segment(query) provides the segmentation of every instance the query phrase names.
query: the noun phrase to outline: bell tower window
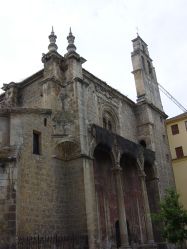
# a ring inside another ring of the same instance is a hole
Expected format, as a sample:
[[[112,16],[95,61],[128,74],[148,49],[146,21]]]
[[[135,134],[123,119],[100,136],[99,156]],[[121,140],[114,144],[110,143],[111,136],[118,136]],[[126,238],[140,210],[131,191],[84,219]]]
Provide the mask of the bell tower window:
[[[147,62],[148,66],[148,71],[151,76],[152,73],[152,69],[151,64],[148,60]]]
[[[145,61],[143,56],[141,56],[142,63],[143,69],[144,70],[146,70],[145,65]]]

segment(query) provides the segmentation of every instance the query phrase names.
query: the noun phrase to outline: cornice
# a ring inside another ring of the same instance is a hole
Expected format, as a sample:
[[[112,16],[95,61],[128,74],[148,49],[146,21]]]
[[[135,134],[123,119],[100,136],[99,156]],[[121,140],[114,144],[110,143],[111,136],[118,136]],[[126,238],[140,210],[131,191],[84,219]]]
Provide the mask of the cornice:
[[[0,116],[2,116],[14,113],[25,114],[45,114],[50,115],[52,114],[52,110],[51,109],[37,108],[24,108],[18,107],[16,108],[0,108]]]
[[[100,88],[101,88],[106,91],[110,92],[111,96],[126,102],[127,103],[134,107],[136,106],[136,103],[131,100],[126,96],[121,93],[117,90],[108,85],[108,84],[95,76],[89,72],[87,70],[83,69],[83,76],[88,79],[90,80]]]
[[[137,103],[136,108],[138,109],[139,106],[143,105],[147,105],[157,112],[164,118],[166,119],[168,116],[165,112],[161,110],[151,103],[150,103],[145,100],[142,101]]]
[[[186,112],[184,113],[183,113],[174,117],[170,118],[166,120],[166,124],[175,123],[179,121],[182,121],[187,119],[187,112]]]

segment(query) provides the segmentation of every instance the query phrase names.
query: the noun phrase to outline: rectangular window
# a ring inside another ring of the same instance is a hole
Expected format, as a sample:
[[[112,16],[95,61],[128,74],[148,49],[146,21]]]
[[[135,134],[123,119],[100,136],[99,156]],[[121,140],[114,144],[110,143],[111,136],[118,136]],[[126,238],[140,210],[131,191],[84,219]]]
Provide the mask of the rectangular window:
[[[166,141],[166,136],[164,135],[162,135],[163,139],[164,144]]]
[[[41,154],[41,133],[36,131],[33,131],[33,154],[37,154],[37,155]]]
[[[178,124],[173,125],[171,127],[172,133],[173,135],[178,134],[179,134],[179,131]]]
[[[175,148],[176,153],[176,157],[179,158],[180,158],[184,157],[183,150],[182,146]]]
[[[185,121],[185,127],[187,131],[187,121]]]

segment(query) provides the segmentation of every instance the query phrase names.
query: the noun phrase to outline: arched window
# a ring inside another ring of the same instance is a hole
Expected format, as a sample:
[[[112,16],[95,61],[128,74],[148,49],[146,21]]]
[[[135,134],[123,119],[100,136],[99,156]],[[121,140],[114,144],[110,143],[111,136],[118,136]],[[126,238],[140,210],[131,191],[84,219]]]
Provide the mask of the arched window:
[[[105,116],[103,119],[103,128],[107,129],[107,122]]]
[[[115,119],[114,119],[112,114],[107,111],[106,110],[103,114],[103,128],[104,128],[110,131],[115,132],[116,128],[116,126]]]
[[[108,122],[108,130],[112,131],[112,125],[110,119]]]

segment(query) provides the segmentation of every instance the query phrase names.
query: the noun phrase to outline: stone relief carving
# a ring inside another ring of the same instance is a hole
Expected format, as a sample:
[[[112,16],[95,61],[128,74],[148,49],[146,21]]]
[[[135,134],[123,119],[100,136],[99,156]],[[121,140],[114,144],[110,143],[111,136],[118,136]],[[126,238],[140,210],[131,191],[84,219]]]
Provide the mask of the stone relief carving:
[[[95,88],[97,92],[103,95],[108,99],[111,100],[115,98],[114,94],[110,91],[111,92],[107,91],[106,90],[106,89],[100,85],[95,85]]]
[[[5,96],[2,102],[1,103],[1,107],[11,107],[16,106],[17,102],[17,90],[16,83],[12,82],[8,84],[3,84],[3,88],[1,89],[5,90]]]
[[[120,166],[120,160],[121,156],[120,149],[116,138],[115,136],[114,142],[112,147],[112,151],[114,156],[115,162],[116,165],[114,166]]]
[[[87,108],[86,107],[87,111],[87,121],[89,124],[93,123],[97,123],[98,121],[98,116],[97,101],[97,97],[95,92],[95,88],[93,84],[91,83],[87,89],[86,99],[85,101]]]
[[[62,111],[66,111],[67,109],[67,103],[66,105],[67,100],[66,102],[68,96],[66,90],[66,88],[62,88],[59,95],[59,98],[61,102],[62,106]]]
[[[137,163],[138,169],[140,173],[144,173],[144,152],[143,154],[144,149],[142,148],[140,148],[140,150],[136,160],[137,160]]]
[[[73,121],[75,117],[74,116],[72,113],[68,112],[57,111],[53,116],[52,120],[53,122],[53,127],[55,131],[55,133],[61,133],[65,135],[68,135],[73,133],[73,126],[74,122]]]

